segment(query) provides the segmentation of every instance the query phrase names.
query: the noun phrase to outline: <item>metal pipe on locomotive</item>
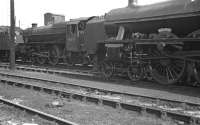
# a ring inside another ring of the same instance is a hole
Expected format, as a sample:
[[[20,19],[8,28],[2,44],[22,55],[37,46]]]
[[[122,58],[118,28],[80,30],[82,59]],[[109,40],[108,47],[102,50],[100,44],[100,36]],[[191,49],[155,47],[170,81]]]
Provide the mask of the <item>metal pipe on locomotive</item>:
[[[193,76],[199,83],[200,77],[200,7],[200,0],[168,0],[168,1],[150,5],[143,6],[139,6],[129,3],[128,7],[113,10],[109,12],[105,18],[105,25],[106,33],[109,39],[99,43],[99,48],[103,52],[97,57],[101,62],[101,69],[105,77],[109,77],[118,72],[127,74],[131,80],[135,81],[151,77],[159,83],[164,84],[173,84],[187,79],[189,81]]]

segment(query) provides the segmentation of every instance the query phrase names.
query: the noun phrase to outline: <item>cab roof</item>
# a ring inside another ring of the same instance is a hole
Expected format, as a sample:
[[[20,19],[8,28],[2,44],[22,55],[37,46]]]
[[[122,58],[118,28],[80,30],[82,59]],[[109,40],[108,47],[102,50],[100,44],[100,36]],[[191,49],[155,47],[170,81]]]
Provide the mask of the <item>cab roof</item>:
[[[91,16],[93,17],[82,17],[74,19],[69,19],[71,20],[67,22],[68,25],[73,24],[77,24],[81,22],[81,21],[85,21],[86,22],[94,18],[96,16]]]

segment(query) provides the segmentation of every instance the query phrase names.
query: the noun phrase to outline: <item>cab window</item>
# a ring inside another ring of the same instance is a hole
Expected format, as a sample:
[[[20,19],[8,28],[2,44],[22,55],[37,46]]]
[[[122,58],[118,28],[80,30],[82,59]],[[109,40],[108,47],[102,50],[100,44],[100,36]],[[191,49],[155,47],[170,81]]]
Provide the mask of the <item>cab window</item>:
[[[71,24],[73,25],[69,25],[68,24],[67,29],[68,34],[74,35],[72,34],[77,34],[77,25],[75,24]]]
[[[75,24],[71,25],[71,32],[72,34],[76,34],[77,32],[77,26],[78,25]]]

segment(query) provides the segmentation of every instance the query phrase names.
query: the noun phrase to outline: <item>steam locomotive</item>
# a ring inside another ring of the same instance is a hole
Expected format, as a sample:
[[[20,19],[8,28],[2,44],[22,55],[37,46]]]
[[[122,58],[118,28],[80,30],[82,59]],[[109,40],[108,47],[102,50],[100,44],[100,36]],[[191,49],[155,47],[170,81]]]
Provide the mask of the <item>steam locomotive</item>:
[[[168,0],[168,1],[150,5],[142,6],[133,5],[134,2],[130,0],[129,6],[125,8],[115,9],[110,11],[105,18],[105,27],[106,33],[110,39],[104,41],[99,44],[99,48],[104,51],[98,57],[101,61],[102,72],[104,76],[109,78],[114,74],[119,72],[128,74],[129,78],[134,81],[140,80],[145,78],[149,78],[149,75],[160,84],[173,84],[179,81],[187,80],[189,81],[195,78],[199,83],[200,77],[200,14],[200,0]]]
[[[109,78],[118,73],[125,74],[133,81],[137,81],[147,78],[152,78],[161,84],[173,84],[182,81],[194,79],[200,83],[200,0],[170,0],[152,5],[140,6],[135,5],[133,1],[129,0],[129,5],[124,8],[116,9],[112,10],[103,17],[92,17],[75,19],[65,22],[40,27],[34,26],[23,31],[23,35],[24,43],[20,45],[22,51],[20,55],[23,55],[23,59],[30,59],[34,62],[41,64],[49,62],[51,65],[55,65],[62,61],[70,66],[76,64],[84,64],[82,65],[95,64],[100,70],[105,78]]]
[[[30,55],[32,61],[41,64],[48,62],[52,65],[55,65],[62,61],[63,61],[68,65],[70,66],[76,64],[82,64],[87,65],[93,63],[96,59],[96,44],[98,40],[104,40],[106,36],[104,31],[103,24],[104,20],[99,17],[87,17],[89,18],[85,18],[73,19],[67,22],[59,23],[54,24],[40,27],[36,27],[34,24],[32,28],[30,28],[25,30],[24,33],[23,37],[24,35],[25,44],[24,44],[29,51],[25,53],[31,53]]]

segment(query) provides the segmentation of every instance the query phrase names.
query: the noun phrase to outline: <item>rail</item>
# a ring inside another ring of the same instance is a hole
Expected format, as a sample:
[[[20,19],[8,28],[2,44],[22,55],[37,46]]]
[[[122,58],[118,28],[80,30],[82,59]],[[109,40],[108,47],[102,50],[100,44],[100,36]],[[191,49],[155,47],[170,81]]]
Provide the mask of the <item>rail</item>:
[[[78,124],[64,119],[48,114],[32,108],[19,104],[17,104],[9,100],[5,99],[1,97],[0,99],[0,103],[1,102],[5,104],[10,105],[23,110],[24,111],[30,112],[35,114],[36,115],[37,115],[48,120],[53,121],[60,125],[78,125]]]

